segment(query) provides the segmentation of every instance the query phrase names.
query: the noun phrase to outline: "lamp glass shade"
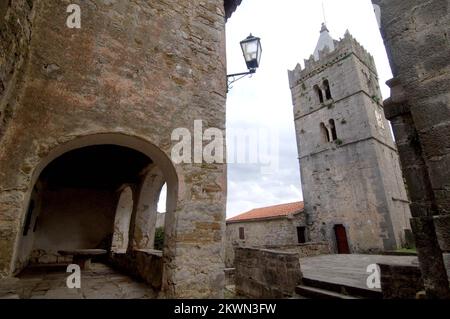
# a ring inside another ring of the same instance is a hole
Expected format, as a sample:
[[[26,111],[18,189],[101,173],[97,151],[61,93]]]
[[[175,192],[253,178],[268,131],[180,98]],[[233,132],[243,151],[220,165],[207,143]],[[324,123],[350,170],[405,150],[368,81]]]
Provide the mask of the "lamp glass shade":
[[[259,67],[260,63],[262,48],[260,38],[254,36],[250,34],[250,36],[245,39],[246,40],[241,41],[241,46],[245,61],[249,70],[255,70]]]

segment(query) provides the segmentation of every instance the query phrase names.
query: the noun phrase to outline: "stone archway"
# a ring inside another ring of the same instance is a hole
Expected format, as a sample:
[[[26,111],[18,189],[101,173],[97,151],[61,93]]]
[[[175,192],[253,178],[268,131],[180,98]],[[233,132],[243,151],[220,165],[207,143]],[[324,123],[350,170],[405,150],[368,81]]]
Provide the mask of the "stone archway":
[[[42,173],[50,164],[64,155],[74,151],[89,147],[110,145],[111,146],[123,147],[132,150],[137,151],[148,157],[152,162],[152,167],[157,168],[162,180],[167,183],[169,189],[167,199],[168,212],[174,214],[177,204],[178,182],[177,174],[169,158],[160,150],[157,147],[146,141],[138,138],[120,134],[97,134],[77,138],[73,140],[58,146],[51,150],[43,160],[36,166],[31,179],[30,190],[33,189]],[[17,273],[28,263],[29,257],[23,253],[24,239],[21,232],[17,236],[13,259],[13,272]],[[129,221],[129,217],[120,216],[116,219],[118,228],[123,236],[116,236],[116,240],[119,237],[128,236],[127,224],[131,224],[131,229],[135,229],[133,220]],[[126,188],[123,193],[126,198],[122,198],[122,203],[119,199],[119,207],[126,202],[133,202],[133,196],[131,193],[131,188]],[[115,243],[113,248],[123,252],[128,241],[123,238]],[[28,203],[31,198],[31,190],[27,196],[26,202]],[[124,211],[119,208],[118,211],[121,215]],[[173,233],[175,229],[169,230],[168,233]],[[168,246],[169,246],[171,238],[168,238]],[[126,213],[130,213],[128,208]]]
[[[140,182],[140,171],[152,162],[148,156],[129,148],[115,145],[102,144],[79,148],[66,152],[47,165],[40,175],[38,182],[41,186],[35,196],[41,203],[41,209],[38,217],[38,210],[29,209],[27,213],[26,221],[35,220],[32,232],[28,232],[27,240],[32,243],[31,260],[33,264],[56,264],[68,262],[59,252],[70,250],[102,249],[109,251],[112,247],[114,252],[120,252],[125,253],[127,249],[131,217],[134,209],[133,190]],[[23,260],[28,257],[22,249],[19,257]],[[29,221],[24,224],[29,229]]]
[[[224,272],[222,237],[225,225],[225,216],[226,164],[218,164],[206,169],[198,165],[174,165],[168,155],[171,146],[164,143],[161,149],[142,137],[119,133],[93,133],[89,135],[63,135],[59,139],[33,140],[34,147],[26,148],[20,144],[21,152],[26,152],[22,159],[13,163],[9,166],[5,166],[6,161],[0,162],[7,168],[6,177],[1,184],[4,190],[0,191],[0,218],[12,218],[6,225],[4,235],[6,239],[0,252],[0,277],[10,277],[15,275],[27,266],[28,258],[20,259],[23,239],[22,232],[28,207],[34,186],[38,186],[36,192],[40,195],[41,187],[37,182],[44,169],[55,160],[67,153],[86,147],[109,145],[123,147],[137,151],[150,158],[163,174],[167,187],[167,193],[163,251],[160,255],[161,265],[160,269],[162,295],[169,297],[219,298],[223,296]],[[130,230],[134,233],[139,190],[140,185],[134,189],[134,208],[131,221]],[[12,154],[12,145],[2,153]],[[117,201],[110,210],[115,211]],[[145,176],[139,174],[141,183]],[[125,255],[132,255],[130,248]],[[111,235],[114,221],[112,217],[111,230]],[[118,200],[116,191],[119,186],[113,192]]]

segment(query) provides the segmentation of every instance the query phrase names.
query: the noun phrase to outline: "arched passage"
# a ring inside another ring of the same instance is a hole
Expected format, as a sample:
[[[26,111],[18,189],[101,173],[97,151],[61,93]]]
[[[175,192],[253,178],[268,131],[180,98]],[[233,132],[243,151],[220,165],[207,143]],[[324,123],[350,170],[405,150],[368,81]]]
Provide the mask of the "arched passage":
[[[30,254],[22,254],[19,249],[23,242],[22,230],[34,186],[38,187],[34,196],[42,196],[40,191],[45,190],[45,185],[38,181],[45,170],[56,160],[71,152],[95,146],[107,146],[122,147],[129,151],[135,151],[150,159],[143,167],[153,164],[157,165],[163,174],[167,187],[167,196],[163,254],[151,254],[128,250],[126,254],[112,254],[111,259],[118,255],[116,261],[132,267],[138,265],[137,269],[130,269],[125,273],[140,275],[141,271],[150,278],[142,278],[156,289],[161,289],[163,297],[221,297],[224,283],[222,249],[222,238],[224,227],[225,198],[224,193],[226,183],[225,164],[219,165],[215,168],[206,169],[182,165],[175,167],[168,156],[170,144],[164,144],[167,149],[163,150],[142,138],[119,133],[104,133],[86,136],[64,136],[50,140],[44,145],[37,141],[36,146],[30,149],[28,155],[27,170],[22,172],[28,183],[19,191],[13,193],[17,196],[17,215],[20,219],[20,225],[10,236],[15,236],[14,246],[6,253],[10,267],[9,274],[18,274],[27,264]],[[124,184],[123,179],[110,190],[116,201],[112,201],[111,214],[108,219],[111,231],[113,229],[114,215],[118,200],[117,188]],[[142,182],[143,176],[141,171],[136,175],[138,183],[124,183],[133,185],[134,197],[134,206],[130,229],[134,231],[138,189],[134,187]],[[112,154],[103,163],[115,162],[116,154]],[[84,196],[78,196],[78,203],[87,204]],[[75,203],[64,202],[65,207],[76,207]],[[115,170],[108,174],[116,178]],[[37,211],[44,205],[36,205]],[[122,166],[135,167],[126,163]],[[67,237],[62,239],[67,243]],[[67,170],[62,173],[71,172]]]
[[[33,249],[31,255],[33,263],[58,263],[66,261],[59,252],[70,250],[103,249],[107,251],[111,250],[111,242],[114,251],[126,252],[131,215],[133,210],[133,193],[131,187],[127,187],[121,192],[116,191],[126,185],[138,185],[140,181],[140,172],[153,161],[144,154],[126,147],[113,145],[96,145],[84,147],[67,152],[50,163],[40,175],[38,182],[42,185],[40,193],[41,206],[35,229]]]
[[[27,260],[49,262],[58,261],[57,251],[61,249],[98,248],[111,248],[117,204],[120,203],[117,190],[121,185],[128,184],[135,185],[137,190],[142,180],[142,171],[151,165],[158,167],[168,185],[167,203],[168,213],[174,213],[177,205],[178,180],[176,172],[169,158],[155,146],[141,139],[120,134],[99,134],[79,138],[59,146],[52,150],[35,169],[32,179],[32,185],[35,185],[42,199],[42,207],[38,216],[30,218],[38,221],[34,238],[28,234],[27,239],[20,233],[16,242],[17,247],[14,258],[17,272],[19,267],[27,264]],[[173,233],[172,224],[169,224],[167,245],[170,245],[170,234]],[[78,230],[64,232],[63,229],[72,229],[75,224]],[[45,196],[37,185],[43,185]],[[74,239],[75,233],[83,238]],[[31,190],[27,200],[31,201]]]

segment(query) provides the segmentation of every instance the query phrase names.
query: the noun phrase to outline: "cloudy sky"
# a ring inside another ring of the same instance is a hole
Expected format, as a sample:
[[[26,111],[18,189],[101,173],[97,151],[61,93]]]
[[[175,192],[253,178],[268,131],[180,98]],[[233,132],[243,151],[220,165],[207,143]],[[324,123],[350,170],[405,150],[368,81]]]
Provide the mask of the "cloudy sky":
[[[228,158],[228,192],[227,217],[229,218],[255,208],[303,200],[302,194],[293,116],[293,109],[287,74],[287,70],[293,70],[297,63],[301,63],[313,53],[319,37],[321,24],[324,20],[324,10],[327,26],[334,39],[342,38],[347,29],[374,56],[379,74],[383,97],[388,97],[389,89],[385,84],[392,76],[385,50],[370,0],[279,0],[275,2],[267,0],[243,0],[241,5],[227,23],[227,52],[228,74],[247,71],[239,43],[251,33],[262,39],[263,52],[260,68],[253,77],[243,79],[235,83],[229,93],[227,104],[227,141],[230,154],[241,146],[249,145],[237,140],[236,136],[254,132],[260,152],[256,154],[260,164],[237,164],[236,157]],[[165,211],[166,189],[161,194],[158,210]],[[269,161],[271,165],[267,166],[268,161],[260,156],[264,154],[276,155],[276,160]],[[268,151],[262,151],[268,147]]]
[[[263,133],[257,138],[259,148],[272,147],[267,154],[273,154],[274,148],[278,149],[278,165],[271,165],[270,169],[260,169],[266,164],[229,164],[228,173],[228,194],[227,217],[231,217],[254,208],[302,200],[302,196],[293,115],[293,109],[287,75],[287,69],[292,70],[297,63],[301,63],[312,54],[317,42],[321,25],[324,19],[321,0],[244,0],[227,24],[227,47],[228,73],[244,72],[246,68],[239,45],[240,41],[252,33],[262,39],[263,52],[260,70],[251,78],[247,78],[235,83],[228,96],[227,113],[228,147],[233,148],[237,142],[233,137],[244,128]],[[347,29],[367,50],[373,54],[377,65],[384,98],[388,97],[389,89],[383,84],[392,77],[384,47],[370,0],[324,0],[325,15],[328,28],[335,39],[341,38]]]

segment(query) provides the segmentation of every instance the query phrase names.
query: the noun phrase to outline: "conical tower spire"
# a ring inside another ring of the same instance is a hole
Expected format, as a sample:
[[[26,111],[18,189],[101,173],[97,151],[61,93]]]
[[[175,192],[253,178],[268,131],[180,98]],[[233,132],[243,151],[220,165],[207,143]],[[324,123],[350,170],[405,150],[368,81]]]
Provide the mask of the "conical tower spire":
[[[322,25],[319,39],[313,54],[316,61],[319,60],[320,55],[320,51],[322,51],[326,48],[328,48],[329,52],[334,51],[335,47],[334,40],[331,36],[327,27],[325,23],[322,23]]]

